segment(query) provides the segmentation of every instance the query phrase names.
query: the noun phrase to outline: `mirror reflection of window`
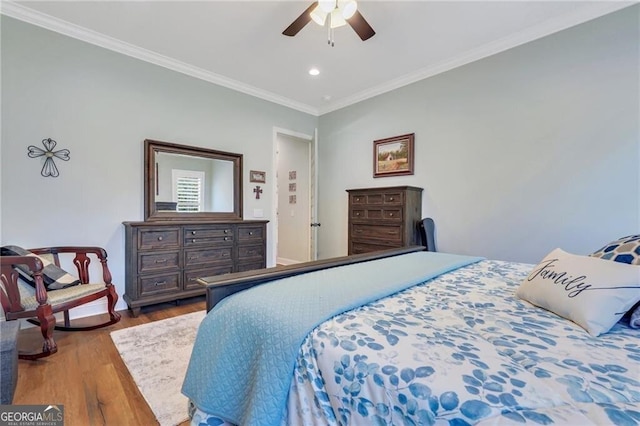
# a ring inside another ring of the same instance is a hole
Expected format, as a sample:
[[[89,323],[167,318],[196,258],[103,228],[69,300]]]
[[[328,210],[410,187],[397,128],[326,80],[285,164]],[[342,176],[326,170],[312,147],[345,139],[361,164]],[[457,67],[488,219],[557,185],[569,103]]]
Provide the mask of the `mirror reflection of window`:
[[[199,212],[203,211],[204,187],[205,173],[203,172],[184,170],[172,169],[172,179],[173,199],[176,204],[176,211],[181,212]]]
[[[169,202],[179,203],[174,211],[183,212],[234,212],[234,166],[233,161],[191,156],[182,154],[158,152],[156,158],[157,185],[155,198],[157,206],[162,206]],[[173,176],[173,171],[182,171],[184,176],[193,176],[188,173],[197,174],[200,178],[200,189],[199,210],[193,210],[193,204],[181,206],[176,191],[176,180]],[[172,209],[159,207],[158,211],[166,211]]]

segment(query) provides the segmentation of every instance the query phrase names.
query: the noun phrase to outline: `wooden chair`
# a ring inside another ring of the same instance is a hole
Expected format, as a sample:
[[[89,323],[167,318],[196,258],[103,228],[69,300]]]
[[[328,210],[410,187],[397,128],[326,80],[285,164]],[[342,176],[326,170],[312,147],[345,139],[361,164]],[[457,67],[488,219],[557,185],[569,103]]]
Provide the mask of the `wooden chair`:
[[[73,257],[72,262],[76,267],[80,284],[70,287],[53,290],[46,290],[42,275],[43,263],[37,256],[0,256],[0,300],[4,313],[4,320],[11,321],[23,318],[39,326],[44,339],[42,352],[19,352],[19,358],[33,360],[48,356],[57,352],[57,346],[53,336],[54,329],[69,331],[91,330],[117,323],[121,315],[114,311],[118,298],[107,263],[107,254],[104,249],[97,247],[57,247],[29,249],[32,253],[41,256],[47,256],[56,266],[60,267],[59,253],[65,253]],[[72,327],[68,310],[104,297],[107,298],[109,318],[106,322],[82,327]],[[102,284],[90,284],[89,267],[92,258],[98,260],[102,267]],[[27,265],[33,273],[35,288],[19,279],[15,265]],[[65,325],[57,327],[55,314],[63,311]]]
[[[426,251],[436,251],[435,240],[435,226],[434,222],[432,218],[423,218],[417,222],[417,228],[419,232],[421,240],[422,245],[426,247]]]

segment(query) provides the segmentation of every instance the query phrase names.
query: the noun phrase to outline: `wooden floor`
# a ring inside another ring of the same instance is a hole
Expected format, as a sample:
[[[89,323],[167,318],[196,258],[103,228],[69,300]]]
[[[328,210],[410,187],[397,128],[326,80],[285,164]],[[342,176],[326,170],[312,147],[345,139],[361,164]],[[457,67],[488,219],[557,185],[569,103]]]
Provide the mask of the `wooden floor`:
[[[64,404],[65,426],[108,425],[126,426],[154,425],[158,424],[152,412],[137,388],[109,335],[111,331],[160,320],[205,309],[204,297],[183,301],[177,306],[173,304],[161,304],[145,308],[137,318],[132,318],[127,311],[121,311],[122,318],[119,323],[102,329],[80,332],[69,332],[55,331],[54,336],[58,346],[58,353],[36,361],[20,360],[17,386],[13,404]],[[20,349],[35,350],[42,346],[42,337],[37,326],[20,331],[19,345]],[[80,318],[76,324],[85,324],[97,318]],[[99,318],[106,321],[106,315]]]

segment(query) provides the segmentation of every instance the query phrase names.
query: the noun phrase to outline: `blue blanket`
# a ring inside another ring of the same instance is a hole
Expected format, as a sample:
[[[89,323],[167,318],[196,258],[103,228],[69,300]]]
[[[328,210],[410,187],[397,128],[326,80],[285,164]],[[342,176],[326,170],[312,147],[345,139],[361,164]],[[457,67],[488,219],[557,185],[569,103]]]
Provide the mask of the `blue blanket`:
[[[205,318],[199,328],[182,391],[201,410],[240,425],[275,425],[280,423],[285,407],[296,355],[304,338],[317,325],[338,314],[374,301],[458,268],[481,260],[481,258],[430,252],[419,252],[313,272],[276,281],[250,289],[227,298],[217,305]]]

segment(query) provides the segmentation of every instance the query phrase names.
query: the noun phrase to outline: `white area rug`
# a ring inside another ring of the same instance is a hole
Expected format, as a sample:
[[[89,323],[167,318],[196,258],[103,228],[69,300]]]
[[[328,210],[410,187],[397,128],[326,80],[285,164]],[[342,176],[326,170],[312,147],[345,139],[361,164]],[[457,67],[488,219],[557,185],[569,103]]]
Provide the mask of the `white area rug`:
[[[205,311],[196,312],[111,332],[112,339],[134,380],[161,426],[171,426],[176,425],[188,419],[187,409],[188,399],[180,392],[188,365],[198,327],[205,315]]]

